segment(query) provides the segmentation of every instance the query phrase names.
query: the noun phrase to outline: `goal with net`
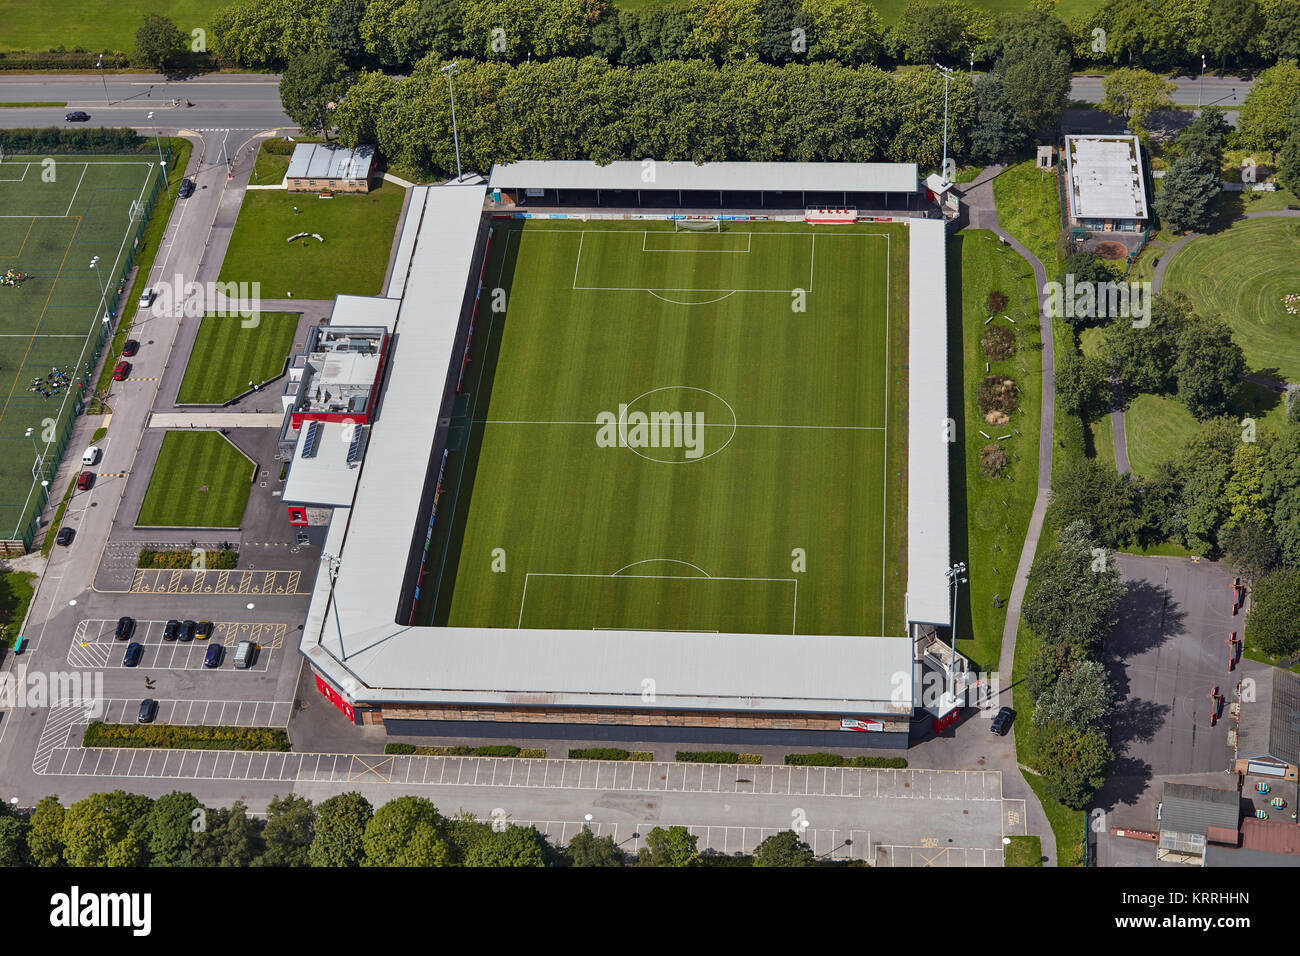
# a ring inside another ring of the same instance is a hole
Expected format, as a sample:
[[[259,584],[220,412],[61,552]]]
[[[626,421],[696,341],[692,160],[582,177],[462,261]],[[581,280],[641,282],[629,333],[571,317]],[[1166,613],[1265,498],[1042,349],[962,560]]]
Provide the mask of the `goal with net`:
[[[690,218],[674,220],[676,232],[687,231],[706,231],[721,232],[721,220],[710,218]]]

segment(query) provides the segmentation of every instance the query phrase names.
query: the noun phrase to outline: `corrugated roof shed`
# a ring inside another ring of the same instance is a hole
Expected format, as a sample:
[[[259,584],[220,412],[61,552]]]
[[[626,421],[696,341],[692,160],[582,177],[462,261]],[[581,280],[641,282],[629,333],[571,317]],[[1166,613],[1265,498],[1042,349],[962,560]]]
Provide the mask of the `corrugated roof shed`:
[[[374,151],[374,146],[359,146],[354,149],[332,144],[314,144],[304,143],[296,145],[286,174],[287,178],[361,180],[369,177]]]
[[[1165,782],[1163,791],[1160,824],[1160,830],[1205,835],[1213,827],[1236,831],[1240,817],[1240,800],[1236,791],[1222,790],[1196,785]]]
[[[1279,668],[1269,668],[1267,673],[1256,680],[1256,700],[1242,703],[1241,711],[1238,752],[1243,757],[1272,757],[1292,765],[1300,765],[1300,676]]]

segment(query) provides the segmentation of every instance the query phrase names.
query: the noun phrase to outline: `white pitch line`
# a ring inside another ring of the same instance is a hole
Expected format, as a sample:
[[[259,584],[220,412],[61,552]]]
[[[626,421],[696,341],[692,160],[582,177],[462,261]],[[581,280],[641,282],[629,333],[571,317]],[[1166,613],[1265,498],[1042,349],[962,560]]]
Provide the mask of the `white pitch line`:
[[[766,429],[886,431],[884,426],[816,425],[778,424],[741,424],[706,422],[702,427]],[[472,424],[511,425],[557,425],[598,426],[603,424],[595,421],[557,420],[474,420]]]
[[[83,171],[74,190],[67,209],[64,215],[64,219],[68,217],[77,195],[81,184],[88,169],[88,164],[83,163]]]

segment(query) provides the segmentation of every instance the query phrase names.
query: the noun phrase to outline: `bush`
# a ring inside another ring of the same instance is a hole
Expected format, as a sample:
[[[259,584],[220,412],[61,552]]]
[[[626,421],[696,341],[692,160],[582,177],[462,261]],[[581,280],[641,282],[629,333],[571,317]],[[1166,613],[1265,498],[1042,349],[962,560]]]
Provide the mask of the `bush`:
[[[127,152],[143,152],[156,149],[153,139],[141,136],[130,128],[101,128],[87,127],[71,129],[56,127],[28,128],[5,130],[4,145],[6,154],[108,153]]]
[[[545,749],[539,748],[521,748],[517,756],[522,759],[543,759],[547,756]]]
[[[1003,325],[990,324],[986,329],[982,337],[981,344],[986,357],[995,361],[1005,360],[1013,355],[1015,351],[1015,334],[1013,330]]]
[[[172,550],[158,550],[146,548],[140,551],[137,563],[137,568],[150,569],[192,569],[195,558],[193,551],[188,549]],[[228,570],[235,569],[238,561],[238,552],[230,549],[206,550],[204,554],[204,570]]]
[[[721,764],[761,764],[762,760],[761,755],[722,751],[703,751],[701,752],[679,752],[675,753],[675,759],[680,762],[716,763]]]
[[[992,478],[1000,477],[1003,473],[1008,461],[1006,452],[1002,445],[996,442],[984,446],[979,453],[979,465],[981,472],[985,477]]]
[[[567,751],[569,759],[613,760],[620,761],[629,760],[631,755],[628,751],[617,748],[578,748]]]
[[[850,757],[823,752],[795,753],[785,755],[784,764],[794,766],[820,766],[892,769],[905,769],[908,764],[906,758],[896,757],[881,757],[861,755]]]
[[[978,391],[977,404],[987,423],[997,425],[1002,425],[1008,422],[1017,405],[1016,385],[1013,379],[1000,375],[988,375],[982,381]]]
[[[268,154],[279,155],[292,155],[297,144],[281,137],[273,137],[264,141],[262,145],[262,150]]]
[[[630,752],[628,759],[632,761],[648,762],[654,760],[654,756],[652,752]]]
[[[148,725],[130,724],[107,724],[93,720],[84,731],[82,747],[125,747],[215,750],[278,751],[288,752],[290,748],[287,732],[280,728]]]
[[[416,749],[415,745],[404,743],[388,743],[385,747],[385,754],[396,755],[410,755],[415,753]]]
[[[995,290],[990,292],[986,299],[985,307],[986,313],[991,314],[999,313],[1006,307],[1008,300],[1007,296],[1003,293]]]
[[[452,756],[545,758],[547,752],[542,749],[526,749],[513,745],[482,745],[473,747],[466,745],[444,745],[418,746],[407,743],[395,743],[386,743],[384,753],[393,755]]]

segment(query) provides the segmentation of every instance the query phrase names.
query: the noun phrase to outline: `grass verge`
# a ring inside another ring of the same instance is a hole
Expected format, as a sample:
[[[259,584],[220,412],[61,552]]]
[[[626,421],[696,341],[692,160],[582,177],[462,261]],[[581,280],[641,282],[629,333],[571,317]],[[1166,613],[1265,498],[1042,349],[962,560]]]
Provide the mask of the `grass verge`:
[[[256,326],[247,327],[239,316],[207,316],[201,322],[178,393],[177,404],[221,405],[247,391],[250,380],[260,385],[281,375],[292,344],[301,313],[260,313]]]
[[[0,641],[4,646],[12,647],[18,636],[34,593],[37,574],[29,572],[10,571],[0,574]]]
[[[256,465],[217,431],[168,431],[165,436],[137,520],[137,527],[172,527],[239,528],[247,503]]]
[[[290,744],[286,730],[279,728],[256,727],[147,725],[129,724],[108,724],[94,720],[87,727],[83,735],[82,747],[166,748],[175,749],[264,751],[289,752]]]
[[[1043,863],[1041,840],[1039,836],[1011,836],[1005,852],[1004,863],[1005,867],[1041,867]]]

